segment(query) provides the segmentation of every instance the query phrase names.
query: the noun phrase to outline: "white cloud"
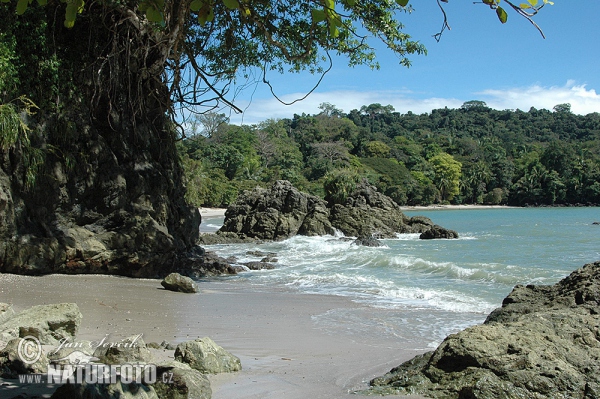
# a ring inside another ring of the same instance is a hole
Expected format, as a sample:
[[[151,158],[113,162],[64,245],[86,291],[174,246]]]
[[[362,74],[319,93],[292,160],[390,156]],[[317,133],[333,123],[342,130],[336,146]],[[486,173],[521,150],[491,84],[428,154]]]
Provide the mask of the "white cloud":
[[[271,118],[290,118],[295,114],[315,114],[319,112],[318,106],[326,101],[347,112],[373,103],[390,104],[399,112],[404,113],[411,111],[418,114],[445,107],[458,108],[466,101],[474,99],[486,101],[487,105],[493,108],[501,110],[508,109],[520,109],[526,111],[532,106],[539,109],[544,108],[551,111],[556,104],[571,103],[573,113],[584,114],[595,112],[600,112],[600,95],[593,89],[587,89],[585,85],[578,85],[573,81],[568,81],[566,85],[561,87],[556,86],[546,87],[539,85],[501,89],[489,89],[473,93],[469,98],[462,99],[437,97],[418,98],[416,93],[407,90],[399,91],[358,91],[344,90],[313,93],[305,99],[289,106],[281,103],[273,97],[266,99],[258,99],[249,104],[240,102],[235,103],[246,111],[241,115],[231,114],[231,122],[237,124],[243,123],[252,124]],[[306,95],[302,93],[294,93],[281,96],[282,101],[289,102]]]
[[[269,118],[290,118],[295,114],[316,114],[320,112],[318,107],[321,103],[328,102],[347,112],[373,103],[390,104],[399,112],[404,113],[410,111],[417,113],[429,112],[433,109],[440,108],[447,106],[451,108],[460,107],[463,101],[456,99],[433,98],[419,99],[410,97],[411,93],[407,91],[332,91],[330,92],[317,92],[313,93],[305,99],[292,105],[284,105],[274,98],[255,100],[249,105],[237,103],[243,110],[247,105],[244,115],[231,114],[231,122],[250,124],[265,120]],[[284,95],[280,98],[286,102],[291,102],[305,95],[298,93]]]
[[[490,107],[498,109],[520,109],[526,111],[532,106],[539,109],[543,108],[551,111],[556,104],[570,103],[572,112],[579,114],[587,114],[595,112],[600,112],[600,95],[593,89],[587,89],[585,85],[577,85],[575,81],[569,80],[566,85],[561,87],[557,86],[546,87],[538,85],[520,88],[510,88],[503,90],[490,89],[477,93]]]

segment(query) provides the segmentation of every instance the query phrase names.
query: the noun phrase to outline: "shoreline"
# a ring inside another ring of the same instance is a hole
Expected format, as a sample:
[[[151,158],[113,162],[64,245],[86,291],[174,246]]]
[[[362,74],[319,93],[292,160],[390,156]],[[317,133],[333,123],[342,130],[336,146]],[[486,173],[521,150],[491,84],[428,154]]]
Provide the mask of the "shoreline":
[[[206,208],[200,207],[198,209],[202,217],[202,219],[207,218],[220,217],[224,216],[227,209],[225,208]]]
[[[522,208],[522,207],[503,205],[450,205],[434,204],[432,205],[401,206],[399,207],[402,211],[425,210],[468,210],[491,209],[511,209]],[[227,208],[198,208],[203,218],[209,218],[224,217]]]
[[[324,328],[315,320],[330,311],[359,309],[363,306],[343,297],[298,293],[271,287],[255,286],[246,282],[219,278],[199,281],[200,294],[182,294],[164,290],[160,285],[160,280],[131,278],[99,275],[51,275],[35,277],[5,274],[0,274],[0,301],[12,303],[16,313],[34,305],[67,302],[78,303],[83,318],[77,338],[81,340],[98,340],[109,334],[111,341],[142,333],[145,343],[166,341],[176,343],[209,336],[218,344],[242,360],[242,372],[210,376],[214,399],[271,398],[354,398],[352,391],[366,388],[369,380],[385,373],[399,364],[427,350],[427,342],[421,345],[372,333],[350,334],[344,323]]]
[[[427,205],[405,206],[400,206],[401,211],[426,210],[426,211],[433,210],[472,210],[495,209],[518,209],[523,207],[503,205],[483,205],[479,204],[475,205],[453,205],[436,204],[432,205]]]

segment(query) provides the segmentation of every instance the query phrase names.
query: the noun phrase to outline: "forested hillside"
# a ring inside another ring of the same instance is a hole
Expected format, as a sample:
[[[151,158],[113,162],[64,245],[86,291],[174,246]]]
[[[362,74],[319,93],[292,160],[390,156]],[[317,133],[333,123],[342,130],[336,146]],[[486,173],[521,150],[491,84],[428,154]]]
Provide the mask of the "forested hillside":
[[[290,180],[297,187],[335,202],[340,200],[362,178],[366,178],[401,205],[424,205],[433,203],[536,205],[582,204],[600,204],[600,112],[583,116],[572,113],[569,104],[558,104],[552,111],[532,108],[528,111],[490,109],[483,101],[468,101],[458,109],[438,109],[426,114],[398,113],[390,105],[373,104],[345,113],[329,103],[320,104],[321,113],[314,115],[295,115],[292,119],[268,120],[253,126],[230,125],[224,114],[200,115],[187,131],[187,137],[180,142],[179,149],[186,171],[188,201],[198,206],[224,206],[233,201],[239,191],[280,179]]]

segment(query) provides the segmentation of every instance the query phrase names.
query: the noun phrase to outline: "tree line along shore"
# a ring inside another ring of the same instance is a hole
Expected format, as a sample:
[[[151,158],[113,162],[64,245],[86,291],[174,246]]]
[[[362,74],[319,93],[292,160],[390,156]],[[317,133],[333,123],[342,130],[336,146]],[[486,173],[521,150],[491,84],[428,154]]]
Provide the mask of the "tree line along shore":
[[[600,203],[600,114],[577,115],[572,112],[569,104],[557,104],[552,111],[544,109],[516,110],[494,110],[481,101],[469,101],[457,109],[445,108],[422,114],[396,112],[391,105],[370,104],[346,113],[329,103],[320,104],[320,113],[296,115],[289,119],[269,119],[254,125],[232,125],[224,114],[211,113],[199,116],[187,125],[186,137],[179,142],[178,150],[184,166],[187,185],[187,200],[198,207],[225,207],[232,203],[241,191],[259,186],[267,187],[278,178],[288,180],[301,190],[323,197],[351,191],[359,181],[365,178],[401,206],[421,206],[441,204],[461,205],[474,204],[521,206],[534,205],[594,205]]]

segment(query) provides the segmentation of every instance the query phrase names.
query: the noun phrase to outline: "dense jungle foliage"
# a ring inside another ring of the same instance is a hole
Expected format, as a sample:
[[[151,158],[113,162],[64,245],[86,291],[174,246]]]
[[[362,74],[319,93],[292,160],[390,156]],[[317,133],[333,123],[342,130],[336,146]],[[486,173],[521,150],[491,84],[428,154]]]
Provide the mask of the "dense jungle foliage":
[[[481,101],[469,101],[458,109],[438,109],[426,114],[398,113],[390,105],[372,104],[346,113],[327,103],[321,105],[321,113],[314,115],[294,115],[293,119],[269,120],[250,126],[229,125],[224,114],[203,114],[188,128],[188,137],[179,143],[179,149],[186,171],[188,200],[198,206],[225,206],[233,201],[240,190],[266,185],[277,179],[287,179],[299,188],[338,203],[361,178],[366,178],[401,205],[423,205],[439,203],[464,204],[498,204],[521,205],[600,204],[600,112],[583,116],[572,113],[569,104],[559,104],[552,110],[530,108],[527,112],[519,110],[494,110]]]

